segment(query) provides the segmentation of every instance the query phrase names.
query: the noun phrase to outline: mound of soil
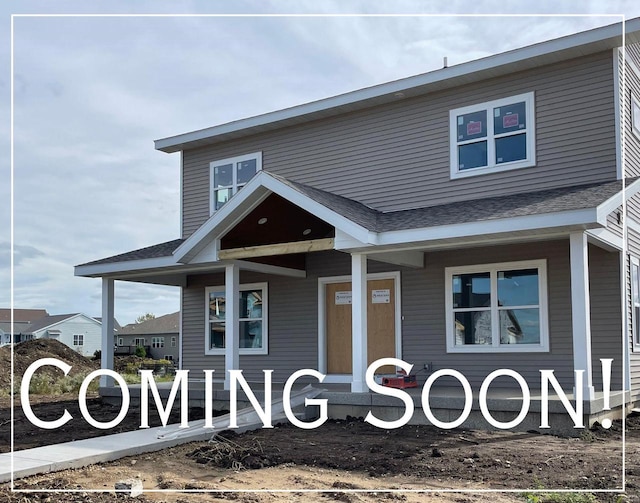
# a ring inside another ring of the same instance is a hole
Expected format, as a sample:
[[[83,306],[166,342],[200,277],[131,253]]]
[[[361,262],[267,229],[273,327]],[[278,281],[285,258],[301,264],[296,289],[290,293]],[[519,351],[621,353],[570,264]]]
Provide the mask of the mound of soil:
[[[17,379],[22,376],[30,364],[37,360],[44,358],[56,358],[72,366],[70,375],[84,374],[100,368],[100,362],[92,360],[79,354],[69,347],[56,340],[50,339],[36,339],[19,343],[14,346],[14,375]],[[0,374],[0,387],[9,387],[11,380],[11,375],[9,371],[11,363],[11,346],[2,346],[0,350],[0,368],[8,370]],[[61,376],[63,372],[53,367],[45,367],[38,371]]]

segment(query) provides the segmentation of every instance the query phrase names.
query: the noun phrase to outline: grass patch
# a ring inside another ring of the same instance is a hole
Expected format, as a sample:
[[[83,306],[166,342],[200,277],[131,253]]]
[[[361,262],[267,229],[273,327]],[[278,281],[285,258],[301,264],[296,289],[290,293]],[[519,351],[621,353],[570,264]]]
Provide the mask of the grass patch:
[[[525,493],[524,496],[526,503],[596,503],[597,501],[596,497],[590,493],[555,493],[551,492],[549,493]]]
[[[35,395],[56,395],[68,393],[75,393],[79,392],[81,385],[87,374],[77,374],[73,376],[52,377],[46,374],[34,374],[29,384],[29,393]],[[89,385],[88,392],[98,392],[99,384],[96,378]]]
[[[124,373],[120,374],[127,384],[140,384],[141,380],[140,374],[134,373]],[[154,380],[156,383],[165,382],[172,382],[176,376],[170,375],[166,375],[162,376],[154,375]]]

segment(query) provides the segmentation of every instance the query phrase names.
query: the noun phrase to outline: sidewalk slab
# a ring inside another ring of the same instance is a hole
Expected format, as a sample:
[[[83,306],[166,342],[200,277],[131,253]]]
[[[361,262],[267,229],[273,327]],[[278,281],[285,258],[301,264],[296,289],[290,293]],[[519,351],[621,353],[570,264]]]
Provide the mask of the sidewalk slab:
[[[176,429],[177,425],[145,429],[88,439],[13,452],[14,472],[14,480],[32,475],[73,468],[77,468],[101,462],[112,461],[120,458],[163,449],[184,443],[210,439],[217,430],[205,429],[199,424],[194,424],[192,430],[184,430],[184,434],[179,437],[171,438],[158,438]],[[11,453],[0,454],[0,483],[11,481]]]
[[[188,423],[188,428],[179,428],[178,424],[143,429],[53,445],[0,454],[0,483],[12,480],[12,455],[13,457],[13,480],[28,476],[73,468],[78,468],[97,463],[111,461],[122,458],[160,450],[189,442],[208,440],[212,438],[214,434],[228,429],[230,414],[213,418],[213,428],[204,428],[204,420],[196,420]],[[237,412],[237,423],[240,427],[233,430],[238,433],[262,427],[262,422],[251,406]],[[300,406],[306,398],[312,398],[324,391],[308,387],[291,395],[291,406]],[[284,419],[281,399],[273,401],[272,420]]]

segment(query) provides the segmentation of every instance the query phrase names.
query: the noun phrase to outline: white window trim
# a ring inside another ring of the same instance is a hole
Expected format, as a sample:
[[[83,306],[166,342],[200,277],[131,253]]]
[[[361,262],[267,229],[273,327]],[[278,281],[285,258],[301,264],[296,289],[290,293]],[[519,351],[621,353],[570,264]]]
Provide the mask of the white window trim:
[[[634,105],[640,108],[640,101],[632,92],[631,97],[631,106],[630,110],[631,120],[631,128],[634,135],[638,138],[640,138],[640,124],[636,124],[634,118]]]
[[[450,178],[455,179],[491,173],[496,173],[534,166],[536,162],[535,141],[535,108],[534,91],[523,94],[450,110]],[[507,105],[523,101],[525,102],[527,122],[526,137],[527,159],[505,163],[495,164],[495,151],[493,113],[493,108]],[[457,116],[483,110],[487,110],[487,157],[488,165],[484,167],[473,168],[461,171],[458,168]]]
[[[84,334],[73,334],[73,345],[76,346],[84,346]]]
[[[445,292],[446,300],[445,304],[446,314],[446,341],[447,353],[503,353],[526,352],[549,352],[548,307],[547,278],[547,266],[546,259],[538,260],[473,265],[469,266],[460,266],[445,268]],[[493,342],[492,346],[484,345],[474,345],[456,346],[455,340],[452,281],[452,277],[457,274],[465,274],[479,272],[487,272],[491,273],[492,319],[496,316],[497,308],[493,301],[497,296],[497,271],[505,270],[532,269],[538,268],[538,275],[540,326],[540,344],[510,344],[500,345],[497,327],[493,330]]]
[[[118,344],[118,347],[124,346],[124,338],[122,337],[118,337],[117,342],[118,340],[117,346]]]
[[[262,336],[262,348],[239,348],[239,355],[268,355],[268,285],[266,281],[261,283],[257,283],[243,284],[239,285],[239,291],[255,289],[262,289],[263,293],[262,320],[262,327],[263,331]],[[226,348],[209,348],[209,339],[210,335],[209,330],[209,293],[212,291],[225,291],[225,285],[209,287],[205,288],[205,338],[204,342],[206,355],[225,355]],[[246,318],[240,318],[239,321],[246,320]]]
[[[210,205],[209,212],[211,216],[216,212],[215,205],[214,171],[214,167],[224,164],[234,164],[233,175],[232,196],[238,192],[237,171],[235,167],[236,163],[254,159],[256,160],[256,173],[262,170],[262,151],[224,159],[212,161],[210,164],[209,183],[209,192],[210,197],[209,202]]]
[[[640,343],[639,336],[640,336],[638,324],[640,320],[637,319],[636,310],[636,304],[640,303],[640,299],[636,294],[636,289],[634,283],[634,268],[637,268],[636,275],[636,282],[640,282],[640,261],[637,257],[630,256],[630,266],[629,270],[630,278],[630,285],[629,285],[631,292],[630,298],[631,304],[631,320],[632,328],[631,332],[632,344],[632,351],[635,353],[640,352]]]
[[[151,341],[151,345],[152,349],[160,349],[165,347],[164,340],[166,338],[159,336],[155,337],[152,337]]]
[[[170,341],[171,347],[177,347],[177,338],[174,336],[172,336]]]

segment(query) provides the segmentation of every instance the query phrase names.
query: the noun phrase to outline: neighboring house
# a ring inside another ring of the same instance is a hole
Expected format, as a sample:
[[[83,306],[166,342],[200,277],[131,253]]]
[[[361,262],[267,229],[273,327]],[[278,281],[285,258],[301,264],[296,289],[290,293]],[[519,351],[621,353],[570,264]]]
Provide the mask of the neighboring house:
[[[30,340],[32,336],[29,331],[29,327],[31,323],[49,315],[45,309],[14,309],[13,314],[13,337],[11,334],[11,308],[0,308],[0,330],[4,333],[0,338],[0,345],[10,344],[12,342],[18,343],[26,340]]]
[[[115,318],[114,321],[114,328],[116,332],[120,331],[122,327]],[[102,323],[102,318],[100,317],[93,317],[93,319],[94,319],[100,323]]]
[[[13,339],[16,343],[34,339],[43,338],[55,339],[65,344],[84,356],[93,356],[96,350],[101,349],[101,323],[95,319],[80,313],[57,315],[50,315],[44,310],[34,310],[14,309]],[[11,330],[10,309],[0,309],[0,334],[5,333],[1,336],[3,343],[9,343]]]
[[[33,339],[45,338],[57,340],[70,347],[83,356],[93,356],[96,350],[101,349],[101,323],[92,318],[80,313],[73,314],[51,315],[42,318],[29,325],[29,331]]]
[[[180,313],[176,312],[138,323],[129,324],[121,328],[118,332],[116,338],[116,354],[134,354],[137,346],[144,346],[147,350],[147,355],[155,359],[164,359],[173,361],[178,364],[179,358],[179,323]]]
[[[640,402],[640,193],[640,59],[640,19],[626,22],[626,61],[622,57],[621,25],[608,26],[497,55],[263,115],[157,140],[158,151],[181,152],[181,233],[177,239],[75,267],[77,276],[102,277],[104,317],[113,316],[115,279],[181,287],[180,365],[198,379],[210,368],[230,386],[225,369],[242,369],[248,380],[263,381],[263,369],[274,369],[273,381],[282,382],[298,369],[315,368],[328,375],[324,383],[348,383],[353,394],[369,392],[364,376],[368,364],[379,357],[399,357],[421,369],[427,364],[461,371],[476,392],[486,376],[497,368],[519,371],[532,390],[540,389],[540,369],[553,369],[562,387],[571,392],[575,370],[584,371],[583,395],[590,421],[603,415],[601,358],[613,358],[611,406],[619,412],[627,389],[632,402]],[[521,397],[519,385],[511,378],[500,378],[491,387]],[[114,346],[112,326],[104,324],[103,347]],[[440,379],[434,385],[449,393],[444,385],[457,383]],[[103,366],[113,365],[103,350]]]

